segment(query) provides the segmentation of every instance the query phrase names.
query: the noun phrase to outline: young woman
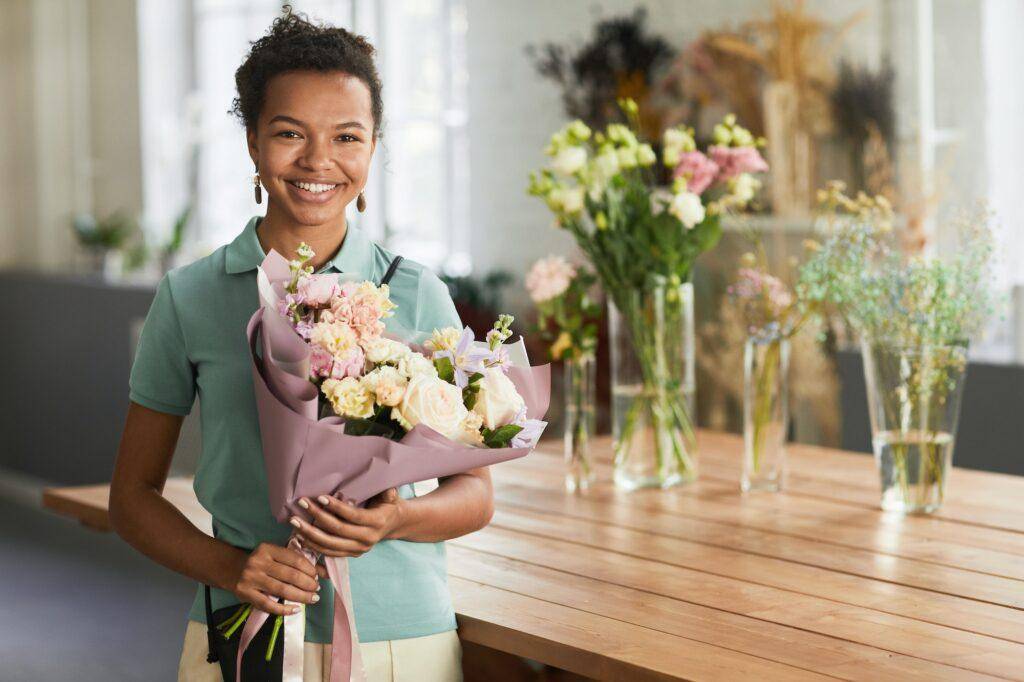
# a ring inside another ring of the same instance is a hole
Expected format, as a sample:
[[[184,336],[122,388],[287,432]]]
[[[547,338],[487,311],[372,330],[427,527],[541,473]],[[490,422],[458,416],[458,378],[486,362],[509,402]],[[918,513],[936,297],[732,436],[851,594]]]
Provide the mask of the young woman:
[[[346,222],[346,208],[354,199],[360,209],[366,205],[363,191],[382,124],[381,86],[370,43],[344,29],[314,25],[288,10],[253,47],[236,74],[237,96],[233,110],[244,125],[248,149],[257,172],[255,193],[266,191],[267,215],[252,217],[234,241],[205,258],[169,272],[160,283],[141,336],[130,378],[130,403],[111,488],[110,513],[115,530],[144,555],[199,582],[186,630],[178,680],[222,680],[220,663],[209,663],[204,586],[211,586],[212,609],[248,602],[274,615],[287,612],[280,598],[307,604],[305,680],[328,679],[334,591],[323,570],[284,546],[294,526],[276,522],[269,507],[244,324],[257,307],[256,268],[270,248],[290,257],[302,241],[312,245],[316,272],[346,272],[379,283],[395,257]],[[381,494],[360,510],[335,501],[305,500],[316,521],[297,526],[306,545],[327,555],[349,557],[355,618],[368,680],[461,680],[461,651],[447,582],[444,541],[486,526],[493,509],[491,482],[486,468],[443,479],[434,491],[418,498],[410,485]],[[422,265],[402,259],[388,282],[398,307],[389,322],[420,331],[461,325],[445,285]],[[181,424],[199,395],[203,448],[193,484],[199,500],[213,517],[214,538],[201,532],[161,496]]]

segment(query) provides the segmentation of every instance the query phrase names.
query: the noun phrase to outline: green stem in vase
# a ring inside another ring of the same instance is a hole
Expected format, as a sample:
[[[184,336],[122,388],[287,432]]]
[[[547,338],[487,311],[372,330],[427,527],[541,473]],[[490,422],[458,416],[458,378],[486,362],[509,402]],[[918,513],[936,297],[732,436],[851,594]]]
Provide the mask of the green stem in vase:
[[[665,320],[647,320],[643,305],[627,304],[619,310],[627,321],[632,338],[633,347],[640,368],[643,387],[640,395],[634,397],[624,425],[622,440],[625,445],[637,426],[636,422],[645,409],[649,408],[656,437],[654,441],[656,466],[659,472],[665,472],[668,458],[677,463],[681,473],[691,473],[694,469],[692,459],[688,451],[695,442],[695,435],[685,403],[685,395],[681,386],[666,385],[666,378],[671,375],[665,361],[666,352],[660,337],[664,331]]]
[[[753,438],[752,467],[755,474],[759,472],[765,443],[765,438],[773,407],[773,390],[781,356],[781,344],[778,340],[768,343],[765,350],[763,365],[757,373],[755,388],[753,416]],[[756,348],[754,352],[756,358]]]

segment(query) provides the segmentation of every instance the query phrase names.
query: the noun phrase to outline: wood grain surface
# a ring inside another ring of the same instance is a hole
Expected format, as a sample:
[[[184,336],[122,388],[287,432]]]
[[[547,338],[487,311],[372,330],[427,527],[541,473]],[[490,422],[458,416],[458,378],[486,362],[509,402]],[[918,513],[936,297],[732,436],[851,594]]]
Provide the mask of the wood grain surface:
[[[591,678],[610,680],[949,680],[1024,679],[1024,478],[958,469],[949,474],[946,502],[937,514],[905,517],[880,511],[877,472],[870,456],[810,446],[789,445],[786,486],[782,492],[741,494],[738,487],[742,440],[731,434],[700,432],[700,479],[694,484],[665,490],[617,491],[611,484],[611,441],[603,437],[594,443],[598,483],[584,495],[564,492],[562,456],[553,440],[526,458],[492,467],[497,511],[488,529],[447,542],[450,585],[464,641],[540,661]],[[43,505],[99,530],[108,530],[108,485],[47,489]],[[189,479],[171,479],[163,494],[207,533],[211,521],[196,499]]]

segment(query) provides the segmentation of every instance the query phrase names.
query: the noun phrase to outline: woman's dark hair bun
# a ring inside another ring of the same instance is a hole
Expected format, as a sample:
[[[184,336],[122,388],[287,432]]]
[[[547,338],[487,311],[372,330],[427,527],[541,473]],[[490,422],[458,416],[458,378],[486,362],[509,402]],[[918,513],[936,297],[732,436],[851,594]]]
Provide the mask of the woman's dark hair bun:
[[[235,74],[237,95],[229,112],[237,117],[247,129],[255,129],[264,100],[267,85],[274,76],[284,72],[307,70],[320,72],[341,71],[359,79],[366,85],[370,93],[375,136],[380,134],[383,113],[382,86],[374,60],[375,48],[366,38],[343,28],[314,23],[300,13],[293,13],[291,5],[282,6],[282,15],[276,18],[265,35],[252,42],[250,51]]]

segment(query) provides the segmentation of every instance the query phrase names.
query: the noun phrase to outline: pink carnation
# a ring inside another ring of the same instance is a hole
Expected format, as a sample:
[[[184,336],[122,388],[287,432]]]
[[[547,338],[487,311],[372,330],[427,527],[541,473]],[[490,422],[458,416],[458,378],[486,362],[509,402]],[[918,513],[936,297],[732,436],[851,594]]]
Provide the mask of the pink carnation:
[[[329,377],[332,373],[332,369],[334,362],[332,355],[320,346],[315,344],[311,344],[310,374],[312,378],[318,378]]]
[[[300,279],[297,284],[297,292],[307,305],[318,307],[327,306],[339,290],[336,274],[309,275]]]
[[[349,351],[345,356],[341,357],[335,356],[333,359],[333,365],[330,372],[331,378],[340,379],[347,377],[358,377],[362,375],[365,364],[365,354],[361,347],[356,346]]]
[[[362,341],[380,337],[385,329],[384,319],[389,311],[385,308],[389,302],[385,295],[376,287],[367,287],[366,283],[346,282],[340,286],[338,294],[331,303],[331,311],[335,318],[349,325]]]
[[[719,180],[726,180],[744,173],[758,173],[768,171],[768,165],[757,149],[753,147],[727,147],[720,145],[715,145],[710,148],[711,160],[719,167]]]
[[[682,153],[679,161],[673,173],[674,178],[684,177],[687,181],[687,191],[700,195],[712,184],[719,170],[718,165],[703,153],[697,150]]]

